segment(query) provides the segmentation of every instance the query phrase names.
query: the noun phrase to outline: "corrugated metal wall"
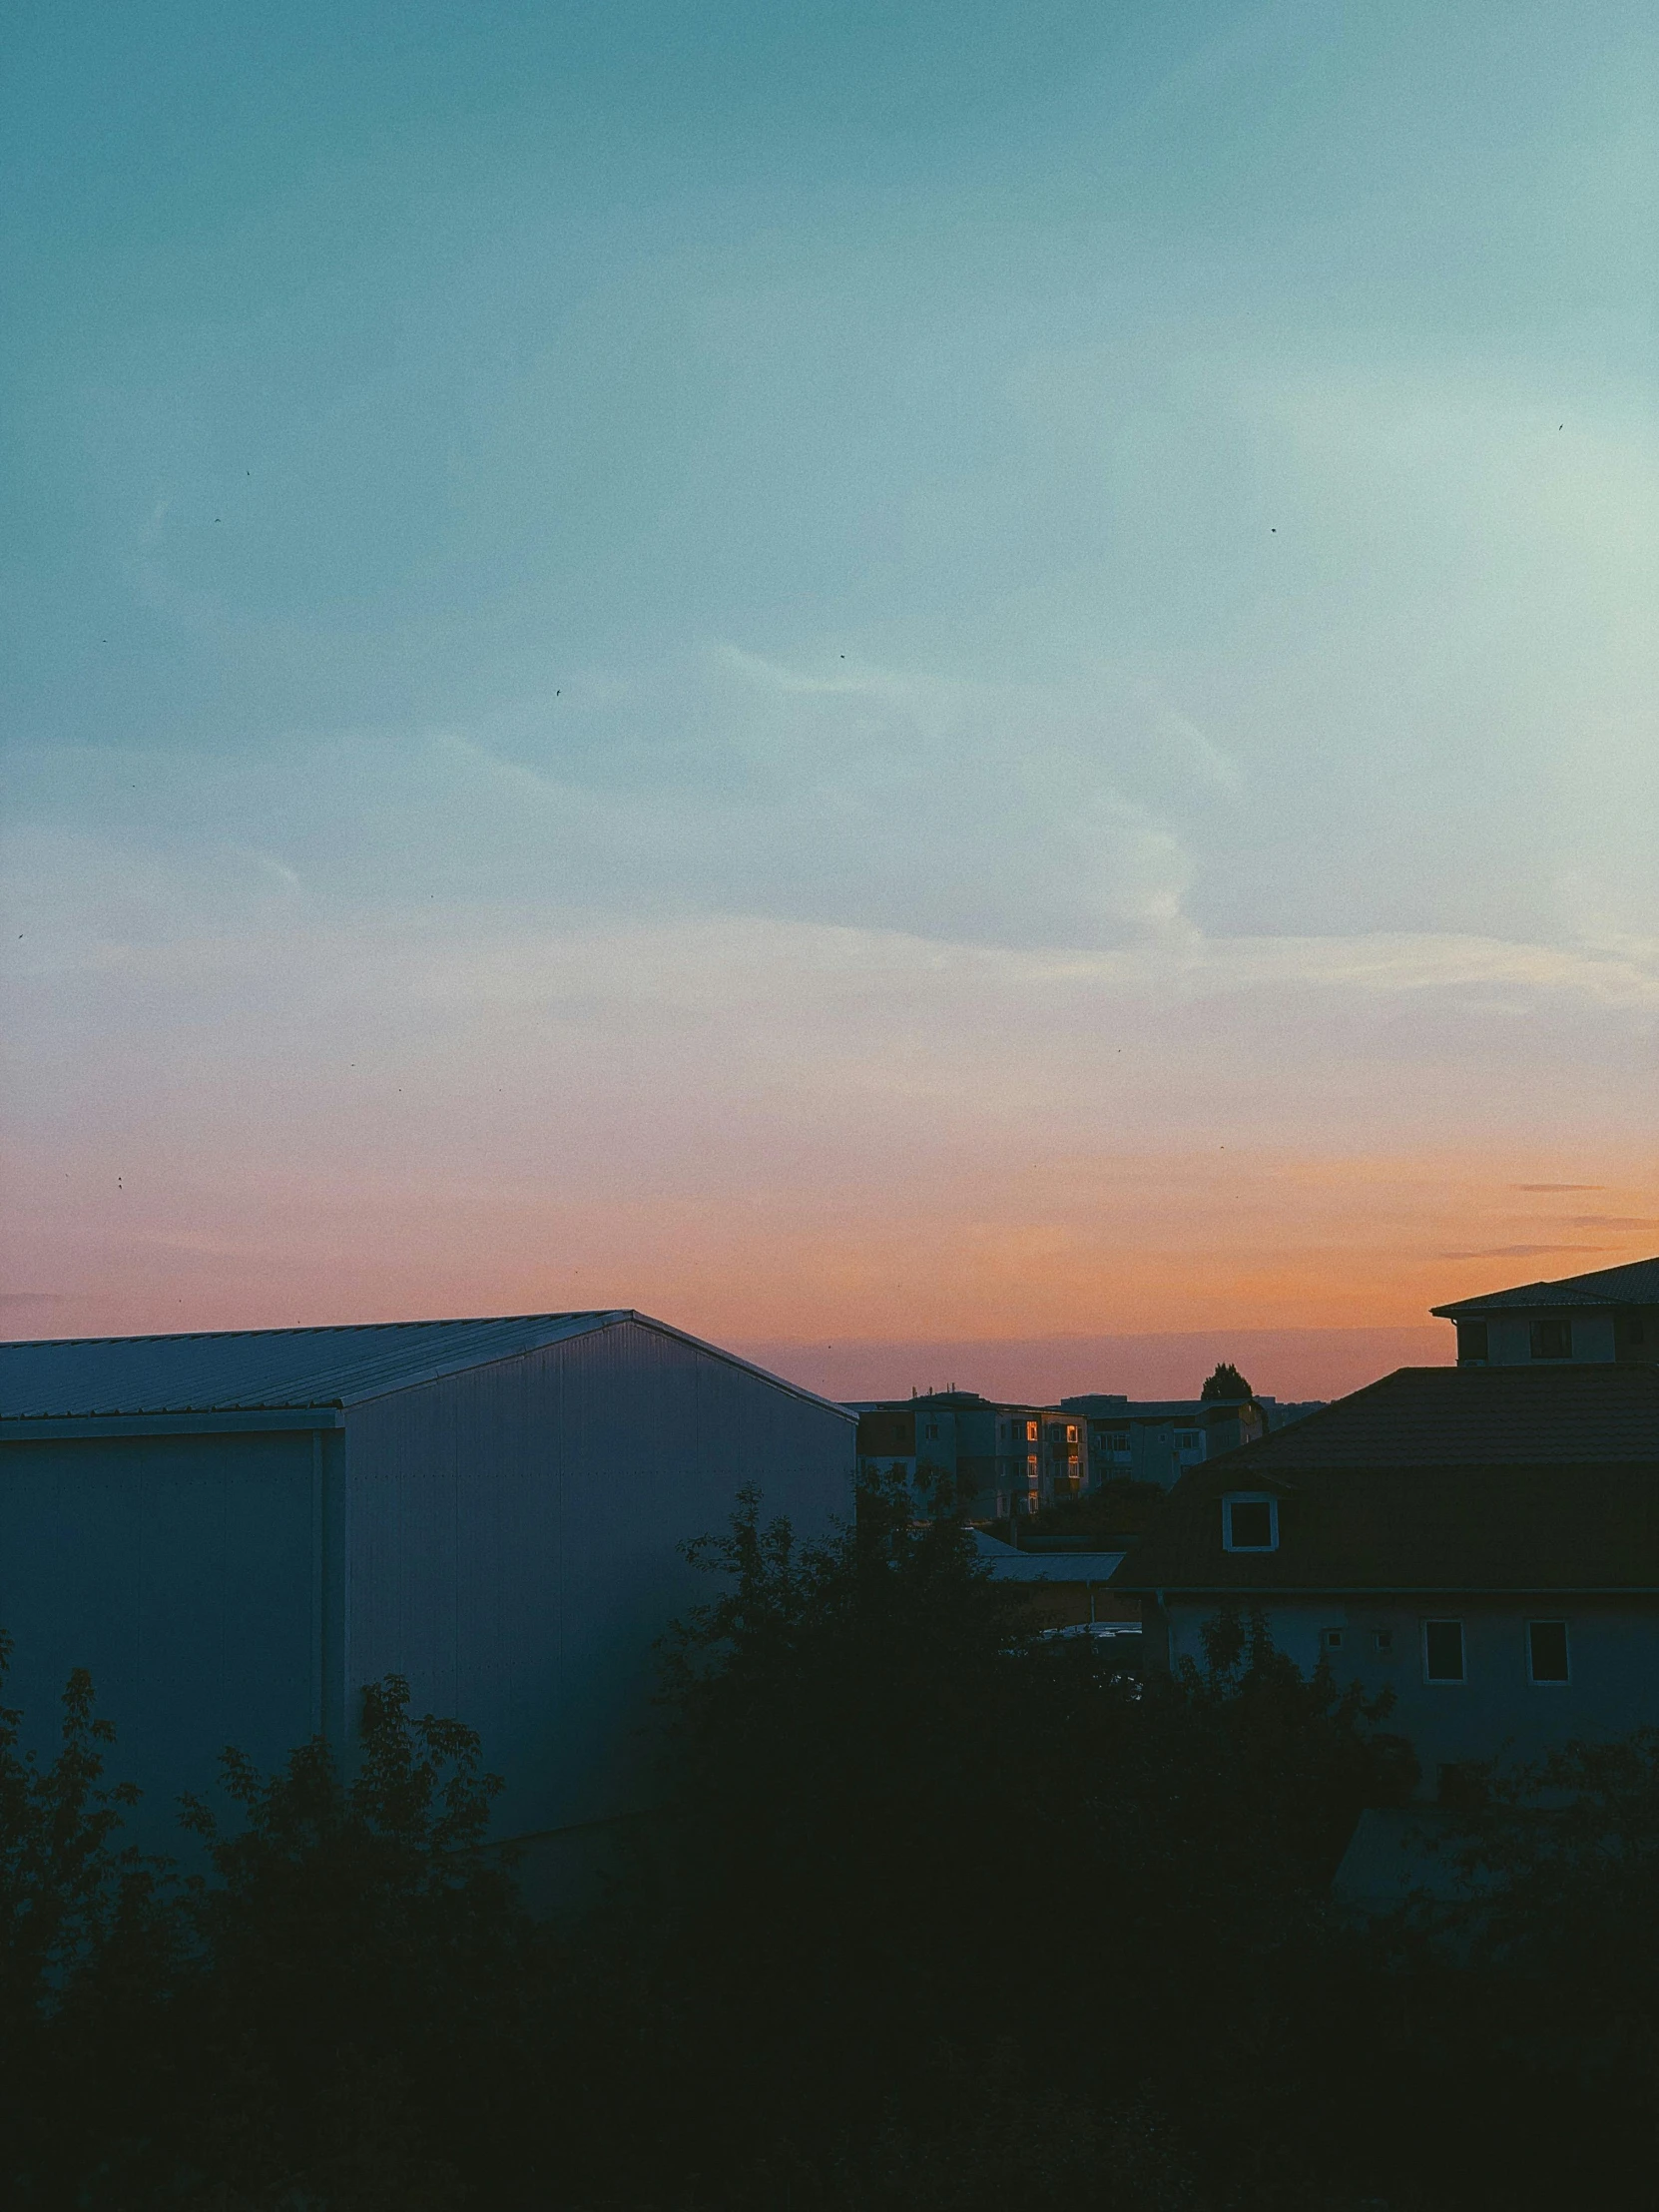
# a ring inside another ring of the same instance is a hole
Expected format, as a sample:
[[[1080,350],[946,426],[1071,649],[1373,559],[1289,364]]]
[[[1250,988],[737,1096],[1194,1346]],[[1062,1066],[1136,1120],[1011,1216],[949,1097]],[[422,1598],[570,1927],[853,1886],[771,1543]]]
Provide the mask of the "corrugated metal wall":
[[[849,1503],[854,1429],[845,1417],[671,1335],[631,1321],[350,1408],[339,1430],[44,1439],[0,1445],[0,1619],[18,1646],[7,1702],[26,1707],[37,1742],[48,1739],[68,1669],[88,1665],[121,1738],[111,1774],[138,1781],[150,1798],[147,1841],[170,1841],[177,1792],[211,1786],[221,1748],[233,1742],[268,1767],[319,1727],[348,1740],[361,1685],[394,1670],[410,1677],[418,1709],[457,1715],[480,1729],[490,1764],[510,1778],[501,1832],[530,1832],[603,1817],[630,1803],[638,1721],[648,1713],[655,1637],[708,1587],[677,1554],[682,1540],[723,1525],[746,1480],[808,1529]]]
[[[767,1507],[813,1529],[849,1504],[854,1432],[848,1419],[674,1337],[632,1322],[352,1408],[346,1427],[346,1676],[356,1686],[394,1670],[410,1677],[418,1706],[460,1716],[482,1731],[488,1763],[508,1778],[501,1831],[520,1834],[608,1816],[631,1803],[654,1669],[652,1645],[673,1615],[709,1592],[677,1553],[682,1540],[724,1525],[739,1486],[754,1480],[765,1490]]]
[[[226,1435],[150,1436],[9,1443],[0,1448],[0,1619],[17,1646],[5,1702],[24,1708],[31,1740],[50,1753],[64,1681],[73,1666],[90,1668],[103,1712],[119,1730],[110,1778],[136,1780],[146,1791],[144,1834],[150,1843],[172,1843],[176,1792],[210,1786],[222,1747],[232,1742],[269,1765],[312,1731],[321,1696],[313,1557],[314,1464],[311,1434],[292,1431]]]

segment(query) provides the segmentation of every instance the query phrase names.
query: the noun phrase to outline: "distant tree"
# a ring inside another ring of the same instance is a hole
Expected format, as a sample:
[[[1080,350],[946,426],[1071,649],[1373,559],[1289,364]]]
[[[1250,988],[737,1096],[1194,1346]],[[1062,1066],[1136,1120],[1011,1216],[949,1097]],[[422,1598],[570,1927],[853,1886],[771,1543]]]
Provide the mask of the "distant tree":
[[[1201,1391],[1201,1401],[1227,1401],[1252,1398],[1255,1394],[1249,1382],[1234,1364],[1224,1361],[1218,1365],[1203,1384]]]

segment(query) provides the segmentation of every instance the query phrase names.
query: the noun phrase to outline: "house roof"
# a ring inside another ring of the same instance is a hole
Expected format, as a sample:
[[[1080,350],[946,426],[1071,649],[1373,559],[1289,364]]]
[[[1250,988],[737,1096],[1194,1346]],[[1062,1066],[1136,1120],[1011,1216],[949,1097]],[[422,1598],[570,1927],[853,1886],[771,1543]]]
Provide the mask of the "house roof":
[[[972,1531],[975,1560],[987,1568],[993,1581],[1057,1583],[1102,1583],[1110,1578],[1126,1556],[1122,1550],[1061,1551],[1027,1552],[993,1537],[981,1530]]]
[[[1659,1455],[1647,1466],[1569,1462],[1539,1465],[1342,1467],[1316,1471],[1296,1486],[1277,1484],[1279,1547],[1271,1552],[1229,1552],[1222,1547],[1222,1498],[1242,1487],[1232,1454],[1185,1475],[1112,1582],[1116,1592],[1253,1596],[1301,1593],[1418,1592],[1425,1593],[1644,1591],[1659,1594]]]
[[[1277,1473],[1297,1482],[1309,1470],[1342,1467],[1611,1464],[1643,1463],[1659,1468],[1659,1366],[1617,1363],[1562,1364],[1549,1366],[1405,1368],[1208,1463],[1227,1467],[1234,1486]]]
[[[0,1422],[33,1419],[272,1411],[315,1407],[341,1407],[632,1321],[746,1368],[750,1364],[630,1310],[601,1311],[435,1321],[0,1344]],[[784,1390],[829,1405],[815,1393],[769,1376]]]
[[[1611,1305],[1659,1305],[1659,1256],[1648,1259],[1553,1281],[1543,1281],[1434,1307],[1431,1311],[1436,1318],[1457,1318],[1507,1310],[1604,1308]]]

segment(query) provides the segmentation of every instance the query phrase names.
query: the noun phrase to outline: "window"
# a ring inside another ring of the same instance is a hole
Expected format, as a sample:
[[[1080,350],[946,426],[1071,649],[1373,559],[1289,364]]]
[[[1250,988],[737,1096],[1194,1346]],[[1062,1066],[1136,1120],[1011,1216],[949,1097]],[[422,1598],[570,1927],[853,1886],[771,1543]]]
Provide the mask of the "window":
[[[1540,1620],[1527,1623],[1528,1680],[1537,1685],[1566,1685],[1570,1679],[1567,1624],[1563,1620]]]
[[[1463,1625],[1460,1620],[1425,1620],[1423,1624],[1423,1650],[1425,1679],[1431,1683],[1462,1683],[1465,1679]]]
[[[1032,1444],[1038,1440],[1039,1430],[1037,1421],[1028,1421],[1026,1425],[1026,1440]]]
[[[1345,1633],[1342,1628],[1329,1628],[1323,1632],[1323,1647],[1329,1651],[1341,1651],[1344,1645]]]
[[[1460,1320],[1455,1323],[1458,1364],[1485,1364],[1488,1360],[1488,1324],[1483,1320]]]
[[[1381,1628],[1374,1631],[1373,1638],[1374,1651],[1379,1657],[1389,1658],[1393,1655],[1394,1641],[1392,1628]]]
[[[1103,1431],[1102,1444],[1113,1456],[1128,1456],[1130,1452],[1130,1437],[1127,1430]]]
[[[1640,1348],[1644,1343],[1644,1318],[1639,1314],[1632,1314],[1622,1318],[1619,1328],[1623,1343],[1627,1349]]]
[[[1530,1325],[1530,1355],[1533,1360],[1570,1360],[1572,1356],[1572,1337],[1570,1320],[1563,1318],[1547,1318],[1532,1321]]]
[[[1175,1432],[1175,1444],[1178,1451],[1186,1452],[1195,1451],[1199,1448],[1200,1439],[1197,1430],[1182,1429]]]
[[[936,1422],[929,1422],[926,1426],[925,1433],[928,1440],[935,1440],[938,1434],[938,1430]]]
[[[1224,1548],[1230,1551],[1272,1551],[1278,1548],[1277,1501],[1266,1496],[1241,1494],[1223,1499]]]
[[[1068,1444],[1075,1444],[1078,1439],[1078,1430],[1074,1424],[1066,1426],[1065,1433],[1065,1439]]]

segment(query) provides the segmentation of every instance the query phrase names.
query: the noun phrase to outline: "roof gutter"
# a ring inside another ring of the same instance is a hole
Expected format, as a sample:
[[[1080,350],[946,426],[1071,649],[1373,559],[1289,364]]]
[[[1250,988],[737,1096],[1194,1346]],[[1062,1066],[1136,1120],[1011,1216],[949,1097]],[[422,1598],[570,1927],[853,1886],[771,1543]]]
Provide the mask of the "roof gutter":
[[[337,1406],[304,1407],[56,1416],[0,1415],[0,1444],[126,1436],[216,1434],[268,1431],[306,1431],[342,1429],[346,1423],[343,1409]]]
[[[1462,1582],[1443,1585],[1370,1585],[1348,1586],[1325,1584],[1282,1587],[1250,1586],[1190,1586],[1154,1588],[1150,1585],[1114,1582],[1113,1589],[1124,1595],[1153,1596],[1161,1608],[1169,1598],[1243,1600],[1261,1598],[1292,1599],[1423,1597],[1600,1596],[1659,1596],[1659,1585],[1566,1585],[1539,1583],[1507,1586],[1481,1585]]]

